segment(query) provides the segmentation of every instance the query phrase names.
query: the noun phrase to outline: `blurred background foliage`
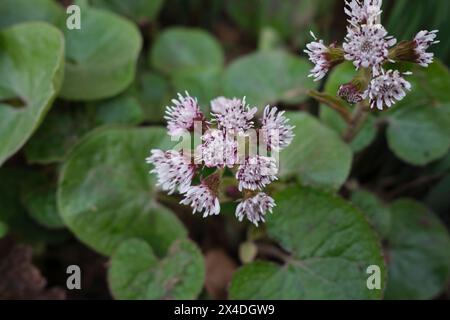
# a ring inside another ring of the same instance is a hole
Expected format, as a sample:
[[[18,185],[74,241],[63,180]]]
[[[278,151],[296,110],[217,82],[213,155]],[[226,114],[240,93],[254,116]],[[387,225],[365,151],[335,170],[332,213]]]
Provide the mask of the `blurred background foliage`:
[[[302,52],[313,31],[328,43],[343,41],[346,24],[342,0],[80,0],[82,30],[67,30],[65,9],[73,0],[0,0],[0,216],[0,298],[108,298],[131,299],[171,298],[380,299],[428,299],[449,297],[450,245],[448,230],[450,223],[450,79],[448,71],[450,46],[449,0],[384,0],[383,24],[398,40],[411,39],[420,29],[438,30],[441,43],[432,48],[439,60],[427,70],[414,67],[413,93],[390,111],[371,114],[360,133],[351,142],[341,138],[347,126],[337,113],[309,98],[308,91],[317,88],[335,96],[338,86],[354,77],[350,64],[342,64],[319,84],[306,77],[311,66]],[[295,126],[296,140],[281,156],[281,182],[274,192],[279,207],[268,219],[267,226],[260,228],[234,222],[235,202],[224,203],[221,216],[204,220],[176,204],[180,199],[163,197],[154,186],[155,180],[144,160],[151,148],[167,148],[171,145],[164,130],[164,109],[177,94],[187,91],[198,99],[204,112],[209,112],[209,100],[221,95],[244,97],[261,111],[267,103],[284,109]],[[65,291],[65,267],[71,264],[81,265],[84,275],[82,292]],[[380,264],[384,278],[382,291],[369,291],[365,286],[367,264]]]

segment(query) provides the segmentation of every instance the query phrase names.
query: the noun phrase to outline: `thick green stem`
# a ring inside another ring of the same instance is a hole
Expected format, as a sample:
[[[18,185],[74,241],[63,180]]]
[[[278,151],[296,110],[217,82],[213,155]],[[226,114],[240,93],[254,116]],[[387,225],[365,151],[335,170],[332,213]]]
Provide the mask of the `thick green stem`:
[[[358,104],[353,113],[350,121],[348,125],[347,130],[343,133],[343,137],[344,141],[349,142],[353,141],[353,140],[360,131],[368,117],[368,106],[366,101],[362,101],[362,102]]]

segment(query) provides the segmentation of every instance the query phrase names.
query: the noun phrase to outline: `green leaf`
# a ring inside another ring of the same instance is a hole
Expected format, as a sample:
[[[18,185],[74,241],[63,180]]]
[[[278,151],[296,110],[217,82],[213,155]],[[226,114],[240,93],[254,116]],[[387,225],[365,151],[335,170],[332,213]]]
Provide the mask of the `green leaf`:
[[[352,193],[351,197],[351,201],[365,214],[374,228],[380,236],[384,237],[388,235],[390,231],[391,223],[391,215],[389,209],[374,195],[367,191],[363,190],[359,190]]]
[[[24,206],[32,218],[41,225],[48,228],[53,229],[63,228],[64,224],[58,212],[56,194],[56,184],[43,175],[39,175],[37,174],[35,179],[24,186],[21,197]]]
[[[337,97],[337,93],[340,86],[351,81],[356,74],[353,64],[349,62],[345,62],[334,69],[330,74],[325,85],[325,92]],[[350,144],[354,152],[359,152],[371,144],[375,138],[377,132],[375,120],[376,119],[374,115],[369,115],[366,122]],[[341,135],[344,133],[348,125],[341,117],[338,112],[325,105],[320,105],[320,118],[322,121]],[[342,102],[348,109],[351,112],[355,107],[342,100]]]
[[[15,24],[26,22],[32,22],[41,21],[50,23],[56,26],[62,25],[64,21],[65,15],[62,7],[52,0],[2,0],[0,3],[0,11],[2,14],[0,21],[0,28],[11,26]]]
[[[184,71],[175,73],[173,77],[173,84],[177,92],[183,93],[186,91],[192,96],[197,98],[203,112],[209,112],[210,105],[210,101],[214,99],[219,95],[222,77],[222,69],[207,68],[209,69],[200,69],[196,71]]]
[[[41,243],[39,242],[52,243],[59,242],[65,238],[65,234],[60,231],[49,230],[38,224],[29,215],[29,213],[23,204],[23,200],[26,190],[30,190],[30,186],[35,186],[41,177],[34,171],[27,169],[12,167],[0,168],[0,221],[8,226],[9,232],[14,235],[17,239],[23,240],[34,245]]]
[[[237,271],[233,278],[230,289],[230,297],[235,299],[381,299],[384,285],[385,267],[378,240],[362,214],[348,203],[336,196],[313,189],[301,187],[291,187],[275,195],[277,206],[273,214],[267,217],[267,233],[273,238],[286,250],[292,254],[282,266],[271,262],[259,262],[248,264]],[[368,275],[365,270],[372,265],[380,266],[382,279],[382,289],[368,290],[367,285]]]
[[[389,270],[389,276],[386,294],[386,299],[432,299],[446,287],[450,278],[450,239],[447,229],[442,224],[427,208],[412,200],[403,199],[395,202],[390,206],[392,227],[387,239],[387,258]]]
[[[309,31],[318,8],[318,0],[291,0],[287,1],[269,0],[226,0],[226,6],[227,12],[233,20],[244,30],[256,36],[264,27],[270,27],[274,29],[285,38],[294,38],[300,42],[306,38],[310,38]]]
[[[25,152],[28,162],[32,163],[47,164],[59,162],[63,160],[74,145],[88,132],[97,127],[113,124],[137,124],[141,122],[143,118],[143,114],[139,102],[133,97],[129,95],[122,95],[115,98],[104,100],[96,104],[85,106],[78,106],[75,108],[71,106],[58,105],[49,112],[44,122],[30,140],[25,147]]]
[[[280,176],[285,177],[296,176],[305,184],[317,185],[325,187],[338,188],[346,181],[350,171],[352,159],[352,153],[349,147],[340,138],[334,131],[321,124],[318,120],[309,114],[304,112],[289,112],[285,115],[295,127],[294,131],[295,137],[291,145],[280,153]]]
[[[8,234],[8,226],[4,223],[0,221],[0,239],[4,237]]]
[[[71,100],[95,100],[111,97],[124,91],[133,81],[138,57],[142,44],[142,40],[139,31],[134,24],[108,11],[90,8],[84,8],[82,14],[82,25],[80,30],[70,30],[63,28],[66,40],[66,72],[63,86],[60,97]]]
[[[180,240],[175,242],[170,248],[166,256],[162,259],[158,259],[153,252],[151,247],[144,241],[135,239],[131,239],[121,244],[113,255],[110,269],[108,274],[109,284],[112,292],[115,297],[119,299],[193,299],[197,297],[202,288],[205,275],[205,268],[203,258],[200,251],[194,243],[188,240]]]
[[[184,71],[213,68],[213,69],[222,68],[224,61],[224,55],[221,47],[217,40],[205,31],[202,30],[177,27],[175,28],[167,29],[159,35],[154,44],[149,56],[149,60],[154,68],[166,74],[171,74]]]
[[[64,165],[60,177],[58,195],[59,210],[66,225],[80,240],[103,254],[111,254],[120,243],[130,238],[140,238],[147,241],[158,255],[163,254],[174,240],[186,237],[186,231],[181,223],[173,213],[155,202],[155,179],[153,175],[148,174],[150,167],[146,164],[145,159],[152,148],[168,149],[171,141],[163,128],[153,128],[106,128],[97,130],[86,137],[74,148]]]
[[[425,165],[446,155],[450,147],[450,92],[448,89],[450,86],[450,76],[447,68],[436,60],[429,68],[413,67],[413,75],[407,79],[411,81],[413,87],[412,92],[407,97],[392,108],[392,111],[387,113],[387,120],[389,124],[387,132],[388,143],[391,150],[401,159],[413,165]]]
[[[92,5],[102,8],[112,10],[133,20],[140,23],[153,20],[159,12],[165,0],[134,0],[130,1],[116,0],[92,0]]]
[[[2,141],[0,148],[0,165],[22,147],[36,129],[50,108],[60,86],[62,77],[64,49],[64,41],[62,35],[56,28],[44,23],[25,23],[9,28],[0,30],[0,134]]]
[[[169,83],[165,78],[154,72],[145,72],[140,74],[134,89],[141,105],[143,110],[145,119],[154,122],[163,122],[165,113],[166,107],[170,102],[173,97]]]
[[[229,65],[225,72],[223,89],[226,96],[233,97],[242,97],[246,96],[248,103],[262,107],[268,104],[273,104],[279,102],[291,104],[300,103],[308,98],[307,94],[310,89],[314,89],[318,86],[312,79],[307,77],[307,75],[311,67],[310,63],[306,60],[283,51],[279,50],[275,51],[266,51],[253,53],[238,59]]]

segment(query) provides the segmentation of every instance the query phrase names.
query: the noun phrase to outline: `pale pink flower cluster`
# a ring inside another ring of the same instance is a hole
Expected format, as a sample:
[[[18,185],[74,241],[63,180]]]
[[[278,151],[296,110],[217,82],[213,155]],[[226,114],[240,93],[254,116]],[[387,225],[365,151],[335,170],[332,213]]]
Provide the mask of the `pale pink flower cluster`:
[[[409,73],[401,73],[395,70],[386,70],[382,67],[389,62],[393,63],[397,61],[410,61],[426,67],[433,62],[434,54],[426,51],[432,44],[436,44],[437,31],[420,31],[412,41],[400,43],[394,48],[397,43],[396,39],[390,35],[381,23],[382,0],[345,0],[344,10],[348,17],[347,34],[340,53],[335,45],[327,46],[313,35],[314,41],[307,45],[307,50],[305,50],[314,66],[309,75],[317,80],[322,79],[336,62],[341,54],[344,59],[352,62],[357,70],[363,68],[369,70],[371,75],[370,84],[365,88],[360,88],[351,84],[343,84],[339,90],[342,98],[352,97],[350,103],[358,102],[368,97],[371,108],[382,110],[386,107],[390,108],[393,104],[403,99],[411,88],[410,83],[402,76]]]
[[[276,159],[270,155],[246,154],[242,157],[238,152],[239,147],[237,139],[239,135],[246,137],[248,130],[255,129],[254,117],[257,111],[256,107],[250,107],[244,99],[219,97],[211,102],[212,117],[211,121],[207,121],[200,108],[197,101],[186,93],[186,96],[179,95],[177,100],[173,100],[173,105],[167,108],[168,134],[172,136],[178,136],[188,131],[193,131],[196,126],[196,121],[200,121],[200,127],[208,129],[201,133],[201,143],[195,148],[194,152],[187,152],[174,150],[164,151],[157,149],[152,150],[147,162],[153,164],[154,168],[151,172],[157,175],[158,184],[161,189],[171,194],[177,191],[184,195],[184,199],[179,203],[192,206],[193,212],[202,212],[204,217],[220,214],[219,191],[222,175],[227,170],[232,173],[236,179],[236,186],[243,196],[236,208],[236,217],[241,221],[245,217],[257,226],[260,222],[264,222],[266,213],[271,212],[275,204],[274,200],[262,190],[277,178],[278,168]],[[279,111],[276,107],[267,106],[260,121],[261,127],[257,129],[267,153],[278,152],[288,146],[294,138],[293,126],[289,125],[283,111]],[[215,172],[203,177],[206,168],[216,168]],[[197,176],[200,183],[195,184]]]

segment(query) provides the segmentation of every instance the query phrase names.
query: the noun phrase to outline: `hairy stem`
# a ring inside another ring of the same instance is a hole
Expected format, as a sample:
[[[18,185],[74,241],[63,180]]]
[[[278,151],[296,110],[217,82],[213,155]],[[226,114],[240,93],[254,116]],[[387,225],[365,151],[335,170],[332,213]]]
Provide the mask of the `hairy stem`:
[[[357,105],[353,113],[347,128],[345,132],[343,134],[343,138],[345,142],[349,142],[353,141],[353,140],[359,132],[367,119],[368,115],[368,107],[366,102],[364,101],[363,101]]]

